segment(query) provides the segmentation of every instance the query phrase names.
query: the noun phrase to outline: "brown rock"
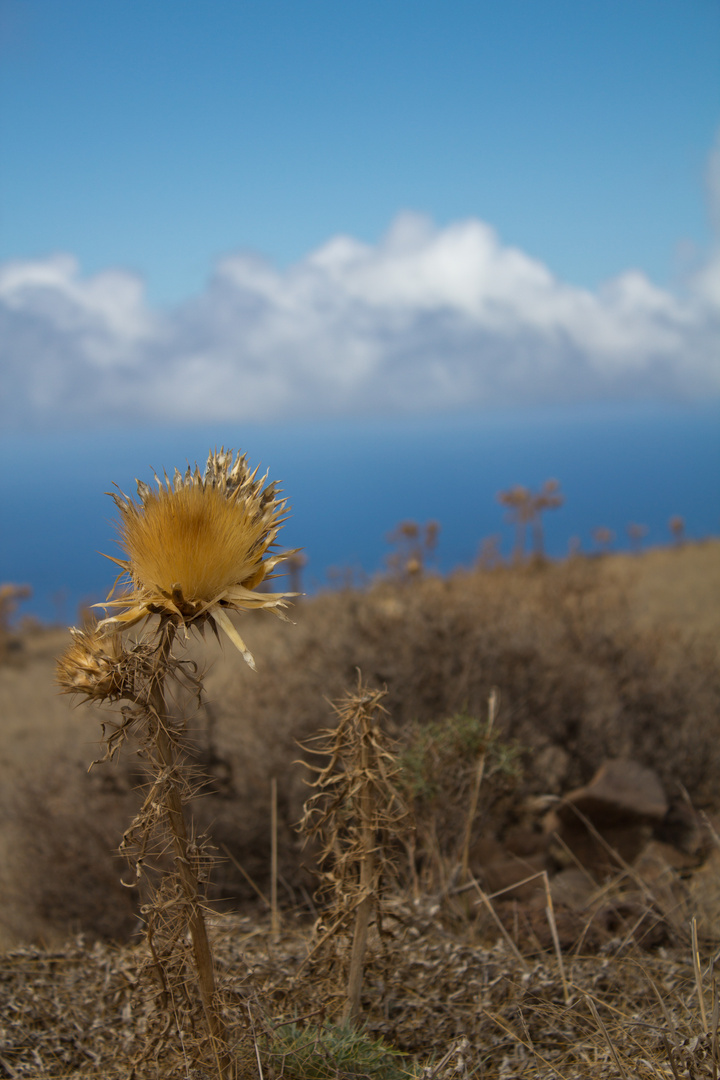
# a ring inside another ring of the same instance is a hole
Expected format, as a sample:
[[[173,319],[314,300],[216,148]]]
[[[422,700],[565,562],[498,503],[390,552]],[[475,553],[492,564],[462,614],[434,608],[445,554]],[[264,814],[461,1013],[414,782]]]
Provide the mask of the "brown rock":
[[[581,866],[591,873],[598,881],[621,871],[624,864],[632,863],[651,839],[652,833],[650,826],[641,824],[631,823],[625,826],[606,826],[597,828],[598,837],[581,821],[560,823],[551,843],[551,855],[560,866]]]
[[[647,845],[635,861],[634,868],[643,880],[650,885],[660,881],[675,879],[679,873],[688,871],[698,866],[698,859],[693,855],[688,854],[672,845],[653,838]]]
[[[547,861],[544,855],[538,854],[524,858],[510,856],[506,854],[504,858],[495,859],[482,868],[479,874],[479,879],[485,891],[499,900],[528,899],[540,891],[544,893],[544,883],[540,874],[547,869]]]
[[[471,867],[476,874],[481,872],[482,868],[495,861],[507,858],[506,848],[493,836],[480,836],[472,845],[469,854]]]
[[[715,941],[720,940],[720,849],[716,848],[710,852],[705,863],[688,878],[687,885],[690,897],[689,911],[697,917],[698,929],[701,937],[708,937]]]
[[[654,771],[630,760],[617,759],[606,761],[587,785],[570,793],[547,818],[545,828],[554,834],[551,849],[554,859],[562,866],[580,865],[599,880],[620,871],[623,865],[634,861],[650,841],[654,829],[667,817],[668,803],[660,781]]]
[[[655,837],[666,844],[671,845],[679,851],[700,860],[707,854],[712,843],[710,826],[694,808],[685,801],[676,800],[671,803],[663,821],[655,829]]]
[[[668,803],[661,782],[654,771],[631,760],[616,759],[605,761],[587,785],[570,793],[557,811],[562,824],[581,821],[576,811],[586,817],[601,831],[605,828],[638,824],[659,824],[667,815]]]
[[[503,834],[503,843],[509,854],[521,857],[526,857],[546,853],[549,845],[549,836],[544,832],[540,832],[535,829],[520,825],[515,825],[506,829]]]
[[[555,874],[550,882],[551,894],[554,903],[559,904],[576,911],[585,909],[597,890],[597,886],[589,875],[576,867],[569,867]]]

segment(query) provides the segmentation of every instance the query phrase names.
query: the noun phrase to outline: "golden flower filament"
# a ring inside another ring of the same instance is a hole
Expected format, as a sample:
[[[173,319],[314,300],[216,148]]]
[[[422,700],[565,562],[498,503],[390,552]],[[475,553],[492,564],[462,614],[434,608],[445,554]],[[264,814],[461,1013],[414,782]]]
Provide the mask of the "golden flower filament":
[[[120,512],[119,537],[126,559],[112,559],[124,570],[119,581],[127,590],[101,606],[116,611],[99,625],[123,629],[156,614],[179,625],[201,625],[206,619],[225,631],[252,668],[255,661],[228,616],[228,610],[267,608],[284,618],[282,610],[291,594],[256,591],[277,565],[295,552],[271,553],[288,505],[278,497],[276,486],[250,471],[245,456],[238,455],[233,465],[232,451],[221,451],[209,455],[204,475],[197,469],[162,480],[156,476],[157,491],[138,481],[138,502],[120,493],[112,495]]]

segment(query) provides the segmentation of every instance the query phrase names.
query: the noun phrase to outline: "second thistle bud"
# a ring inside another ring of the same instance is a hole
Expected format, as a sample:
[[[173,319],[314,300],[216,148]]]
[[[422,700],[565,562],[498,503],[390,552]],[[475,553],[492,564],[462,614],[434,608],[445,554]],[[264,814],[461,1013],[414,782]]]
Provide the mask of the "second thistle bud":
[[[120,634],[103,633],[96,628],[88,631],[71,627],[72,643],[57,662],[57,682],[63,693],[83,694],[87,700],[103,701],[108,700],[133,699],[135,695],[135,674],[122,645]]]

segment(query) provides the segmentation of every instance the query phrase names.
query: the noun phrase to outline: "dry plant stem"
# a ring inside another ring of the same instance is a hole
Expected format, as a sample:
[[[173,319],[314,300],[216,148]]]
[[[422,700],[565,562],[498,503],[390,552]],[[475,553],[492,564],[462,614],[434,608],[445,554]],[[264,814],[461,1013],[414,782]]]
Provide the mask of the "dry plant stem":
[[[220,846],[227,857],[241,874],[245,880],[268,910],[272,910],[271,903],[242,865],[224,843]]]
[[[523,968],[528,972],[529,966],[518,949],[515,943],[500,919],[491,903],[491,898],[482,889],[476,879],[472,876],[470,884],[475,888],[479,895],[480,899],[498,928],[511,951]]]
[[[694,915],[691,920],[691,931],[692,953],[693,965],[696,983],[697,994],[700,1007],[702,1027],[703,1032],[709,1032],[702,981],[702,975],[698,944],[697,927],[697,921]]]
[[[470,805],[467,816],[462,855],[462,869],[461,876],[463,881],[468,880],[469,864],[469,855],[473,824],[475,819],[486,761],[487,745],[480,753]],[[487,738],[489,742],[497,713],[498,693],[497,688],[493,688],[488,699],[488,715]]]
[[[547,871],[543,871],[542,874],[547,903],[545,911],[552,936],[562,984],[564,1001],[566,1006],[570,1004],[570,995],[568,983],[566,976],[555,916],[551,890]]]
[[[277,780],[273,777],[271,781],[271,928],[273,940],[277,941],[279,937],[279,919],[277,889],[278,877],[278,840],[277,833],[278,829],[277,814]]]
[[[180,790],[175,777],[176,753],[165,726],[166,710],[164,691],[164,675],[166,662],[170,654],[176,629],[168,624],[158,659],[158,672],[151,691],[151,702],[157,724],[155,736],[158,763],[168,776],[165,808],[171,833],[177,871],[188,903],[189,914],[188,921],[201,998],[208,1028],[212,1038],[220,1075],[231,1080],[232,1068],[226,1049],[227,1044],[225,1027],[217,1009],[214,963],[201,903],[200,885],[191,861],[187,829]]]
[[[628,1080],[627,1074],[620,1060],[612,1040],[592,998],[586,994],[587,1001],[596,1023],[602,1034],[609,1048],[619,1074],[624,1080]]]
[[[357,907],[348,981],[347,996],[343,1017],[344,1021],[357,1025],[360,1017],[360,1002],[363,974],[363,963],[366,949],[369,925],[374,905],[375,843],[373,824],[373,803],[370,783],[365,783],[362,789],[359,800],[359,809],[361,821],[362,859],[360,866],[360,884],[362,899]],[[367,734],[364,731],[361,755],[361,767],[366,776],[370,767],[370,753]]]

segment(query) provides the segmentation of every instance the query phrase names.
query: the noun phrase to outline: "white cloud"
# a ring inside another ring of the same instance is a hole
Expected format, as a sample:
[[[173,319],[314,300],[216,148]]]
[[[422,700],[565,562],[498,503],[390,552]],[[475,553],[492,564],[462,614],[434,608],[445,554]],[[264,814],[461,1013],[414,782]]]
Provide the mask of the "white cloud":
[[[241,253],[221,260],[203,293],[170,311],[150,311],[139,278],[116,270],[85,278],[69,255],[0,265],[0,352],[3,428],[137,419],[185,422],[414,411],[610,398],[657,399],[717,396],[720,390],[720,254],[716,251],[680,296],[656,287],[640,272],[630,270],[594,293],[558,281],[542,263],[502,243],[490,226],[474,219],[439,228],[419,215],[402,214],[376,246],[337,236],[286,271]]]

